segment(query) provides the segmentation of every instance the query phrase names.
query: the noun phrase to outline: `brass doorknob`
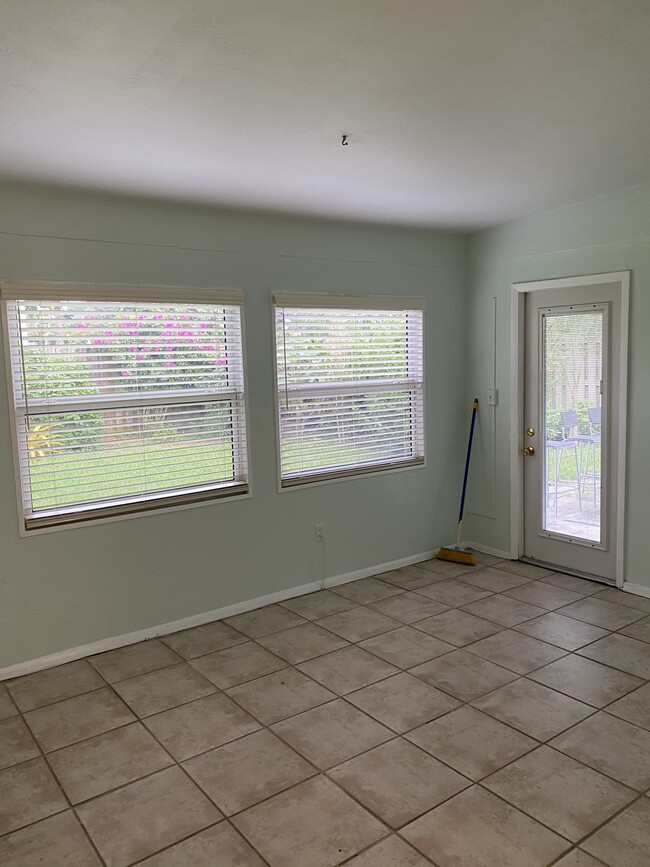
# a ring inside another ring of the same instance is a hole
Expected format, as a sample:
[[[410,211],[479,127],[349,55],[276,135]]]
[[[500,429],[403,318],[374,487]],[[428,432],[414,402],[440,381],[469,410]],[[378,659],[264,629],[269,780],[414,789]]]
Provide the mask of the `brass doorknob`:
[[[535,455],[535,449],[532,445],[523,449],[523,454],[528,457]]]

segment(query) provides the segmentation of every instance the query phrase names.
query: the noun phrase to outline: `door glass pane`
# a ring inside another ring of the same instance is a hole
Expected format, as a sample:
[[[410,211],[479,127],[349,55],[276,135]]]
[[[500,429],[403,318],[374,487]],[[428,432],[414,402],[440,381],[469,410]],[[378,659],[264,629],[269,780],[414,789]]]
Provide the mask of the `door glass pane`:
[[[601,496],[601,464],[602,446],[601,413],[601,389],[603,358],[603,310],[544,313],[542,320],[543,371],[544,381],[543,408],[544,453],[543,476],[546,489],[542,492],[543,506],[543,530],[572,538],[600,543],[602,535]]]

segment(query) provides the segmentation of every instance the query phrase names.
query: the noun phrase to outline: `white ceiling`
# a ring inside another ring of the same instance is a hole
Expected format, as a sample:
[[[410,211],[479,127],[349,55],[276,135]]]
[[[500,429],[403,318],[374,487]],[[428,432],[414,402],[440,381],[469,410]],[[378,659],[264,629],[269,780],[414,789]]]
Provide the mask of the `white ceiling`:
[[[0,177],[191,201],[426,226],[474,229],[650,180],[650,0],[0,0]],[[349,134],[349,147],[340,146],[342,133]]]

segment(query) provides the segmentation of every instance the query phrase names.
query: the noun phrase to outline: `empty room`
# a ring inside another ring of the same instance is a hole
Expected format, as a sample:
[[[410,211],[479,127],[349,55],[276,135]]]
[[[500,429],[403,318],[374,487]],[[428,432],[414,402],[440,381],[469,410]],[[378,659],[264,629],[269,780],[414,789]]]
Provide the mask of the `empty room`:
[[[640,0],[0,0],[0,866],[23,867],[646,867],[650,864],[650,548],[650,459],[650,2]]]

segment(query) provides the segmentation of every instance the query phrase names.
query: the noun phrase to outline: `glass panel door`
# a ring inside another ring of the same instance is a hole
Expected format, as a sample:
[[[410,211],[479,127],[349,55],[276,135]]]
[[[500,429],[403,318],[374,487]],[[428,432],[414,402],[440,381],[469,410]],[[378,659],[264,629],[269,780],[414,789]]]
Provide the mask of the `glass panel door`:
[[[540,409],[543,422],[543,478],[545,482],[542,486],[542,531],[557,536],[599,544],[603,542],[602,482],[606,475],[602,472],[604,435],[601,423],[603,380],[603,337],[606,332],[606,311],[604,306],[591,305],[587,308],[558,308],[540,311],[542,367],[543,384]]]

